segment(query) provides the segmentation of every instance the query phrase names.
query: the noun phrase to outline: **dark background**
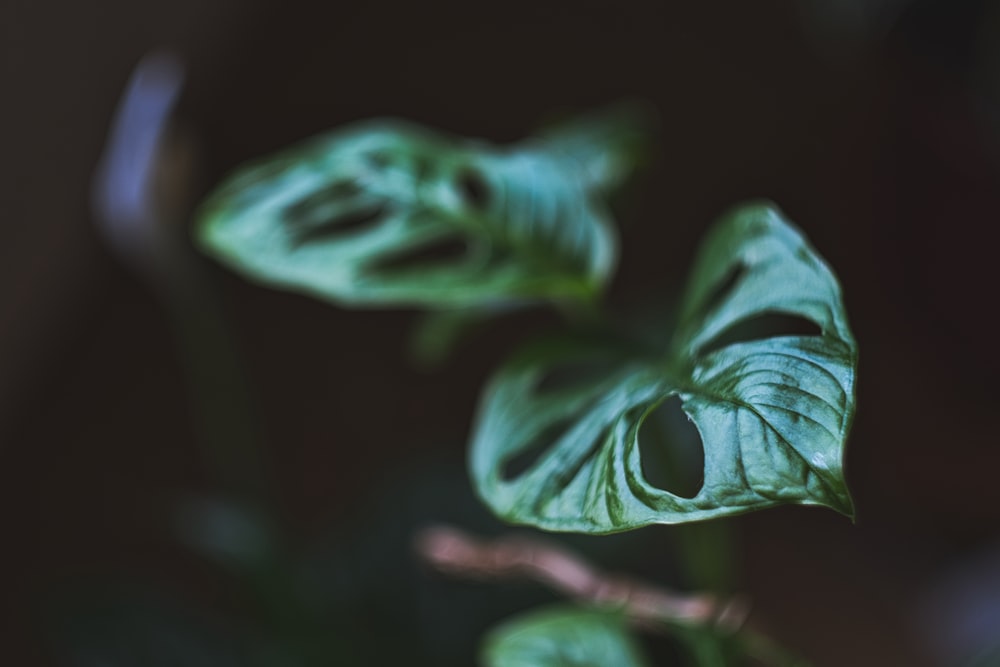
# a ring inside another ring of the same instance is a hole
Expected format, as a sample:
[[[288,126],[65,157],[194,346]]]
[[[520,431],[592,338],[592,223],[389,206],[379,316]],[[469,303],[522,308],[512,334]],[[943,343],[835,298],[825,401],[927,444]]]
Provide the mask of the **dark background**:
[[[0,0],[2,183],[0,194],[0,477],[3,581],[0,663],[24,665],[85,664],[72,638],[91,613],[86,606],[110,590],[164,590],[200,615],[233,613],[259,623],[239,587],[170,537],[170,509],[178,498],[240,495],[268,498],[270,519],[289,544],[321,542],[328,526],[363,525],[371,511],[402,515],[415,505],[416,471],[460,470],[478,384],[524,333],[548,325],[544,317],[512,318],[465,345],[435,373],[414,370],[404,354],[413,313],[344,310],[250,284],[203,259],[192,259],[231,335],[228,350],[239,359],[241,396],[216,396],[221,407],[247,402],[263,475],[221,472],[213,465],[164,296],[105,247],[90,214],[89,185],[119,96],[134,65],[150,50],[169,48],[185,62],[188,77],[175,122],[184,158],[177,208],[187,211],[224,173],[243,161],[336,125],[376,115],[397,115],[460,134],[504,142],[523,137],[546,118],[627,99],[645,100],[659,117],[650,156],[621,209],[623,251],[612,304],[654,303],[682,280],[698,239],[712,219],[737,201],[762,196],[775,200],[838,271],[861,352],[859,407],[846,463],[859,514],[856,525],[831,512],[787,507],[733,520],[739,588],[753,596],[755,620],[818,665],[953,665],[976,646],[975,623],[1000,637],[996,594],[981,608],[955,594],[954,573],[974,572],[972,590],[997,591],[1000,451],[996,423],[1000,354],[994,340],[996,228],[1000,200],[1000,6],[984,1],[637,3],[586,2],[470,3],[208,1],[59,3]],[[377,626],[371,635],[398,639],[411,630]],[[655,574],[660,556],[649,552],[636,566]],[[648,528],[646,540],[659,540],[668,528]]]

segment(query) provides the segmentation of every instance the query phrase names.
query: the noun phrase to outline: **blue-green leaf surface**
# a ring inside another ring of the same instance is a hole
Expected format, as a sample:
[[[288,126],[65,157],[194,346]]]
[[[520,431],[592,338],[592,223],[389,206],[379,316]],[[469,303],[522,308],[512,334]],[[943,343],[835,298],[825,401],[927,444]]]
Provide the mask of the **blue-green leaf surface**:
[[[615,612],[569,607],[557,607],[523,615],[505,623],[491,632],[484,642],[482,654],[484,667],[645,667],[648,663],[627,630],[624,616]]]
[[[854,512],[842,471],[844,445],[853,414],[857,352],[835,276],[800,233],[770,204],[756,202],[727,214],[710,233],[695,263],[673,341],[664,341],[662,355],[615,362],[602,372],[569,373],[565,370],[596,362],[603,351],[569,349],[521,355],[501,370],[485,391],[471,445],[470,468],[479,495],[503,518],[548,529],[600,533],[624,530],[654,523],[675,523],[714,518],[787,503],[825,505],[850,516]],[[654,409],[675,395],[700,434],[704,453],[702,485],[691,498],[651,484],[641,451],[640,433],[644,420]]]
[[[611,276],[617,256],[616,235],[601,196],[621,180],[630,167],[636,134],[626,115],[610,113],[563,126],[509,148],[462,140],[398,120],[365,121],[307,141],[283,153],[237,171],[203,205],[196,234],[206,251],[252,278],[274,286],[305,292],[334,302],[358,305],[480,306],[546,299],[589,299],[599,292]]]

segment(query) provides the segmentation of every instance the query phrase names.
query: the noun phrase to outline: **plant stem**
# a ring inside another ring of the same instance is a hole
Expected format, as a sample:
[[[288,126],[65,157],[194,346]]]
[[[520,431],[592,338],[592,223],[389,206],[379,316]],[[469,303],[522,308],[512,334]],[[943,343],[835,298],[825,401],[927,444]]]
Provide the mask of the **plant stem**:
[[[711,595],[685,595],[627,577],[600,571],[578,556],[554,544],[518,535],[508,535],[492,541],[479,540],[451,527],[435,526],[419,532],[416,541],[416,550],[428,562],[446,573],[479,578],[498,578],[521,577],[536,581],[562,594],[583,603],[621,608],[635,622],[660,622],[713,627],[728,633],[736,632],[742,625],[748,612],[741,598],[718,599]]]

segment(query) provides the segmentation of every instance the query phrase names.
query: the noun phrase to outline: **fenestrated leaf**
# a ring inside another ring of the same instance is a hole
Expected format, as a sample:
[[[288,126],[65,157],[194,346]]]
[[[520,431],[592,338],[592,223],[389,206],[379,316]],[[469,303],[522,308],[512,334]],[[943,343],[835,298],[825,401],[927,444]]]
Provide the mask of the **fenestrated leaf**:
[[[610,277],[617,257],[616,237],[601,195],[620,181],[630,165],[636,132],[625,115],[613,113],[579,121],[509,148],[456,139],[396,119],[364,122],[312,139],[277,156],[239,170],[208,199],[200,212],[199,240],[211,254],[256,280],[342,303],[357,305],[409,305],[455,307],[549,299],[587,299],[598,293]]]
[[[624,616],[616,612],[568,607],[556,607],[519,616],[493,630],[485,640],[482,652],[482,661],[485,667],[642,667],[648,664],[626,627]]]
[[[659,357],[616,362],[605,372],[580,374],[552,388],[551,376],[581,364],[592,364],[605,353],[599,349],[527,352],[504,367],[486,389],[471,445],[470,468],[478,493],[497,514],[511,522],[532,524],[547,529],[598,533],[618,531],[655,523],[675,523],[714,518],[786,503],[825,505],[850,516],[853,510],[842,472],[843,448],[854,410],[854,387],[857,353],[835,276],[796,229],[771,205],[758,203],[742,207],[725,216],[709,235],[695,263],[675,338]],[[700,434],[705,455],[702,488],[691,498],[651,485],[643,471],[639,434],[645,417],[670,396],[677,396]]]

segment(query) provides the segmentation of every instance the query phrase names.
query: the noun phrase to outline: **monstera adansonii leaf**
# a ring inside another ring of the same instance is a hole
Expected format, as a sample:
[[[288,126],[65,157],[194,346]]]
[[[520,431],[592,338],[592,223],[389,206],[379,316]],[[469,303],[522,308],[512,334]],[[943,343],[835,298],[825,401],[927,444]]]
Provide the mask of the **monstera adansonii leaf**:
[[[304,292],[336,303],[360,306],[411,305],[436,308],[500,306],[543,300],[588,299],[598,294],[611,276],[617,257],[616,235],[601,197],[625,178],[638,146],[637,115],[623,107],[564,125],[514,146],[502,147],[454,138],[399,120],[368,121],[313,138],[278,155],[237,171],[209,197],[200,210],[197,234],[200,244],[211,254],[251,278],[278,287]]]
[[[659,354],[619,360],[600,373],[572,370],[600,359],[601,351],[569,349],[521,355],[503,367],[485,390],[471,444],[470,469],[478,493],[501,518],[550,530],[607,533],[658,523],[677,523],[721,517],[785,503],[824,505],[851,516],[854,511],[842,472],[843,448],[854,410],[857,349],[848,325],[838,282],[830,269],[795,228],[769,203],[753,203],[730,212],[713,228],[698,255],[682,304],[675,336]],[[653,485],[643,467],[640,430],[647,415],[674,395],[700,435],[705,459],[700,490],[689,498]],[[775,318],[816,335],[782,334],[753,337],[754,326]],[[512,470],[514,461],[533,458],[524,470]]]
[[[611,611],[565,607],[556,607],[526,614],[510,620],[493,630],[484,642],[482,663],[487,667],[604,667],[612,665],[618,667],[644,667],[648,663],[628,631],[624,615]]]

